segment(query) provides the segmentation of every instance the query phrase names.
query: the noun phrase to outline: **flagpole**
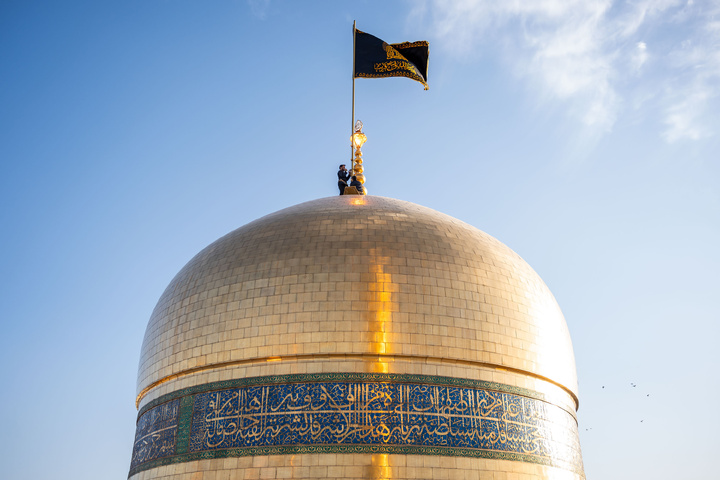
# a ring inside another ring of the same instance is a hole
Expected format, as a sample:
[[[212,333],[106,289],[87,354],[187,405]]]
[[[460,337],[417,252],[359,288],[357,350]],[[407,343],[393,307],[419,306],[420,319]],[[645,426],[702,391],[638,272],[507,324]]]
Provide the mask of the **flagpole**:
[[[354,121],[355,99],[355,51],[356,47],[355,43],[356,35],[356,23],[354,19],[353,26],[353,61],[352,84],[352,113],[351,132],[351,136],[354,132],[354,127],[355,119]],[[350,162],[351,170],[353,167],[353,146],[351,142],[351,157]]]

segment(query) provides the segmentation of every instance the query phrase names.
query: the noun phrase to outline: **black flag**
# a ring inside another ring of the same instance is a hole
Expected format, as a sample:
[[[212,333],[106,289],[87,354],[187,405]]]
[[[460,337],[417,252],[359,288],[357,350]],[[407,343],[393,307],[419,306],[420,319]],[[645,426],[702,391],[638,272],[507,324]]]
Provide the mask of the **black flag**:
[[[428,42],[424,41],[389,44],[374,36],[355,29],[355,62],[354,78],[378,78],[404,76],[422,83],[425,89],[428,90],[427,77],[429,47]]]

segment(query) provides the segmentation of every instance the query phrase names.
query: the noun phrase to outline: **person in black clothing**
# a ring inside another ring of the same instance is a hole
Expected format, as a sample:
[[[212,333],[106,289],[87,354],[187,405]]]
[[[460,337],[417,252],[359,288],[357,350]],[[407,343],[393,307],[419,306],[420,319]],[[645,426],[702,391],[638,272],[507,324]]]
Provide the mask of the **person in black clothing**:
[[[338,174],[338,185],[340,193],[338,194],[343,195],[345,187],[347,186],[347,182],[350,177],[350,175],[347,170],[345,164],[340,164]]]
[[[363,194],[364,190],[362,183],[359,182],[356,178],[356,176],[352,176],[352,181],[350,182],[350,186],[356,187],[358,193]]]

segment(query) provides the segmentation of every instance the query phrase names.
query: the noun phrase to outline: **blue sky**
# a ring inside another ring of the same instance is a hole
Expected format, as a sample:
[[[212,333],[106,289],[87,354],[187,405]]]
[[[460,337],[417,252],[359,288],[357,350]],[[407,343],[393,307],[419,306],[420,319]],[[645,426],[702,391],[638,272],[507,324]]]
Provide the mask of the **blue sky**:
[[[356,116],[366,124],[365,169],[369,193],[416,202],[459,218],[498,238],[524,257],[550,286],[565,314],[575,347],[580,387],[579,429],[588,479],[705,479],[712,476],[720,419],[705,413],[719,395],[720,270],[720,1],[353,1],[200,1],[53,2],[2,0],[0,4],[0,302],[2,379],[0,448],[5,478],[126,478],[134,432],[136,367],[146,322],[166,284],[195,253],[222,235],[258,217],[307,200],[334,195],[337,164],[348,160],[351,116],[352,24],[389,42],[430,41],[429,90],[405,78],[356,80]]]

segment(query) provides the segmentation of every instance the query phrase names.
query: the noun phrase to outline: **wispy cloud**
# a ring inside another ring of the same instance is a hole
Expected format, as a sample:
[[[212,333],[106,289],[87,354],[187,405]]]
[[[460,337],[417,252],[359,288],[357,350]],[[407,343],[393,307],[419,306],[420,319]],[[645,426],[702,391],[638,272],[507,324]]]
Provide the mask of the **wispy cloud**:
[[[695,140],[714,135],[715,129],[720,127],[720,68],[720,2],[700,10],[702,15],[699,19],[688,14],[687,9],[679,13],[676,21],[686,23],[694,27],[681,43],[668,54],[668,70],[673,74],[668,76],[666,91],[665,125],[666,129],[662,134],[669,143],[684,139],[691,139]]]
[[[642,42],[637,42],[634,52],[632,54],[631,58],[632,68],[637,75],[641,70],[643,66],[646,62],[648,58],[647,43],[640,41]]]
[[[691,92],[667,108],[665,114],[665,123],[667,127],[663,134],[664,138],[671,143],[684,138],[695,140],[708,136],[711,132],[707,131],[701,119],[705,105],[709,97],[706,89],[698,89],[697,91]]]
[[[657,102],[654,106],[665,114],[663,137],[670,142],[686,139],[695,140],[713,133],[707,126],[707,116],[712,114],[708,104],[719,99],[720,86],[720,0],[698,2],[677,0],[643,0],[632,2],[615,2],[611,0],[540,0],[529,2],[514,0],[499,2],[488,0],[427,0],[415,3],[411,16],[431,21],[439,49],[464,55],[474,52],[489,52],[501,49],[512,70],[541,90],[543,97],[560,101],[573,116],[587,125],[602,131],[610,131],[623,112],[624,105],[646,105],[649,98]]]

